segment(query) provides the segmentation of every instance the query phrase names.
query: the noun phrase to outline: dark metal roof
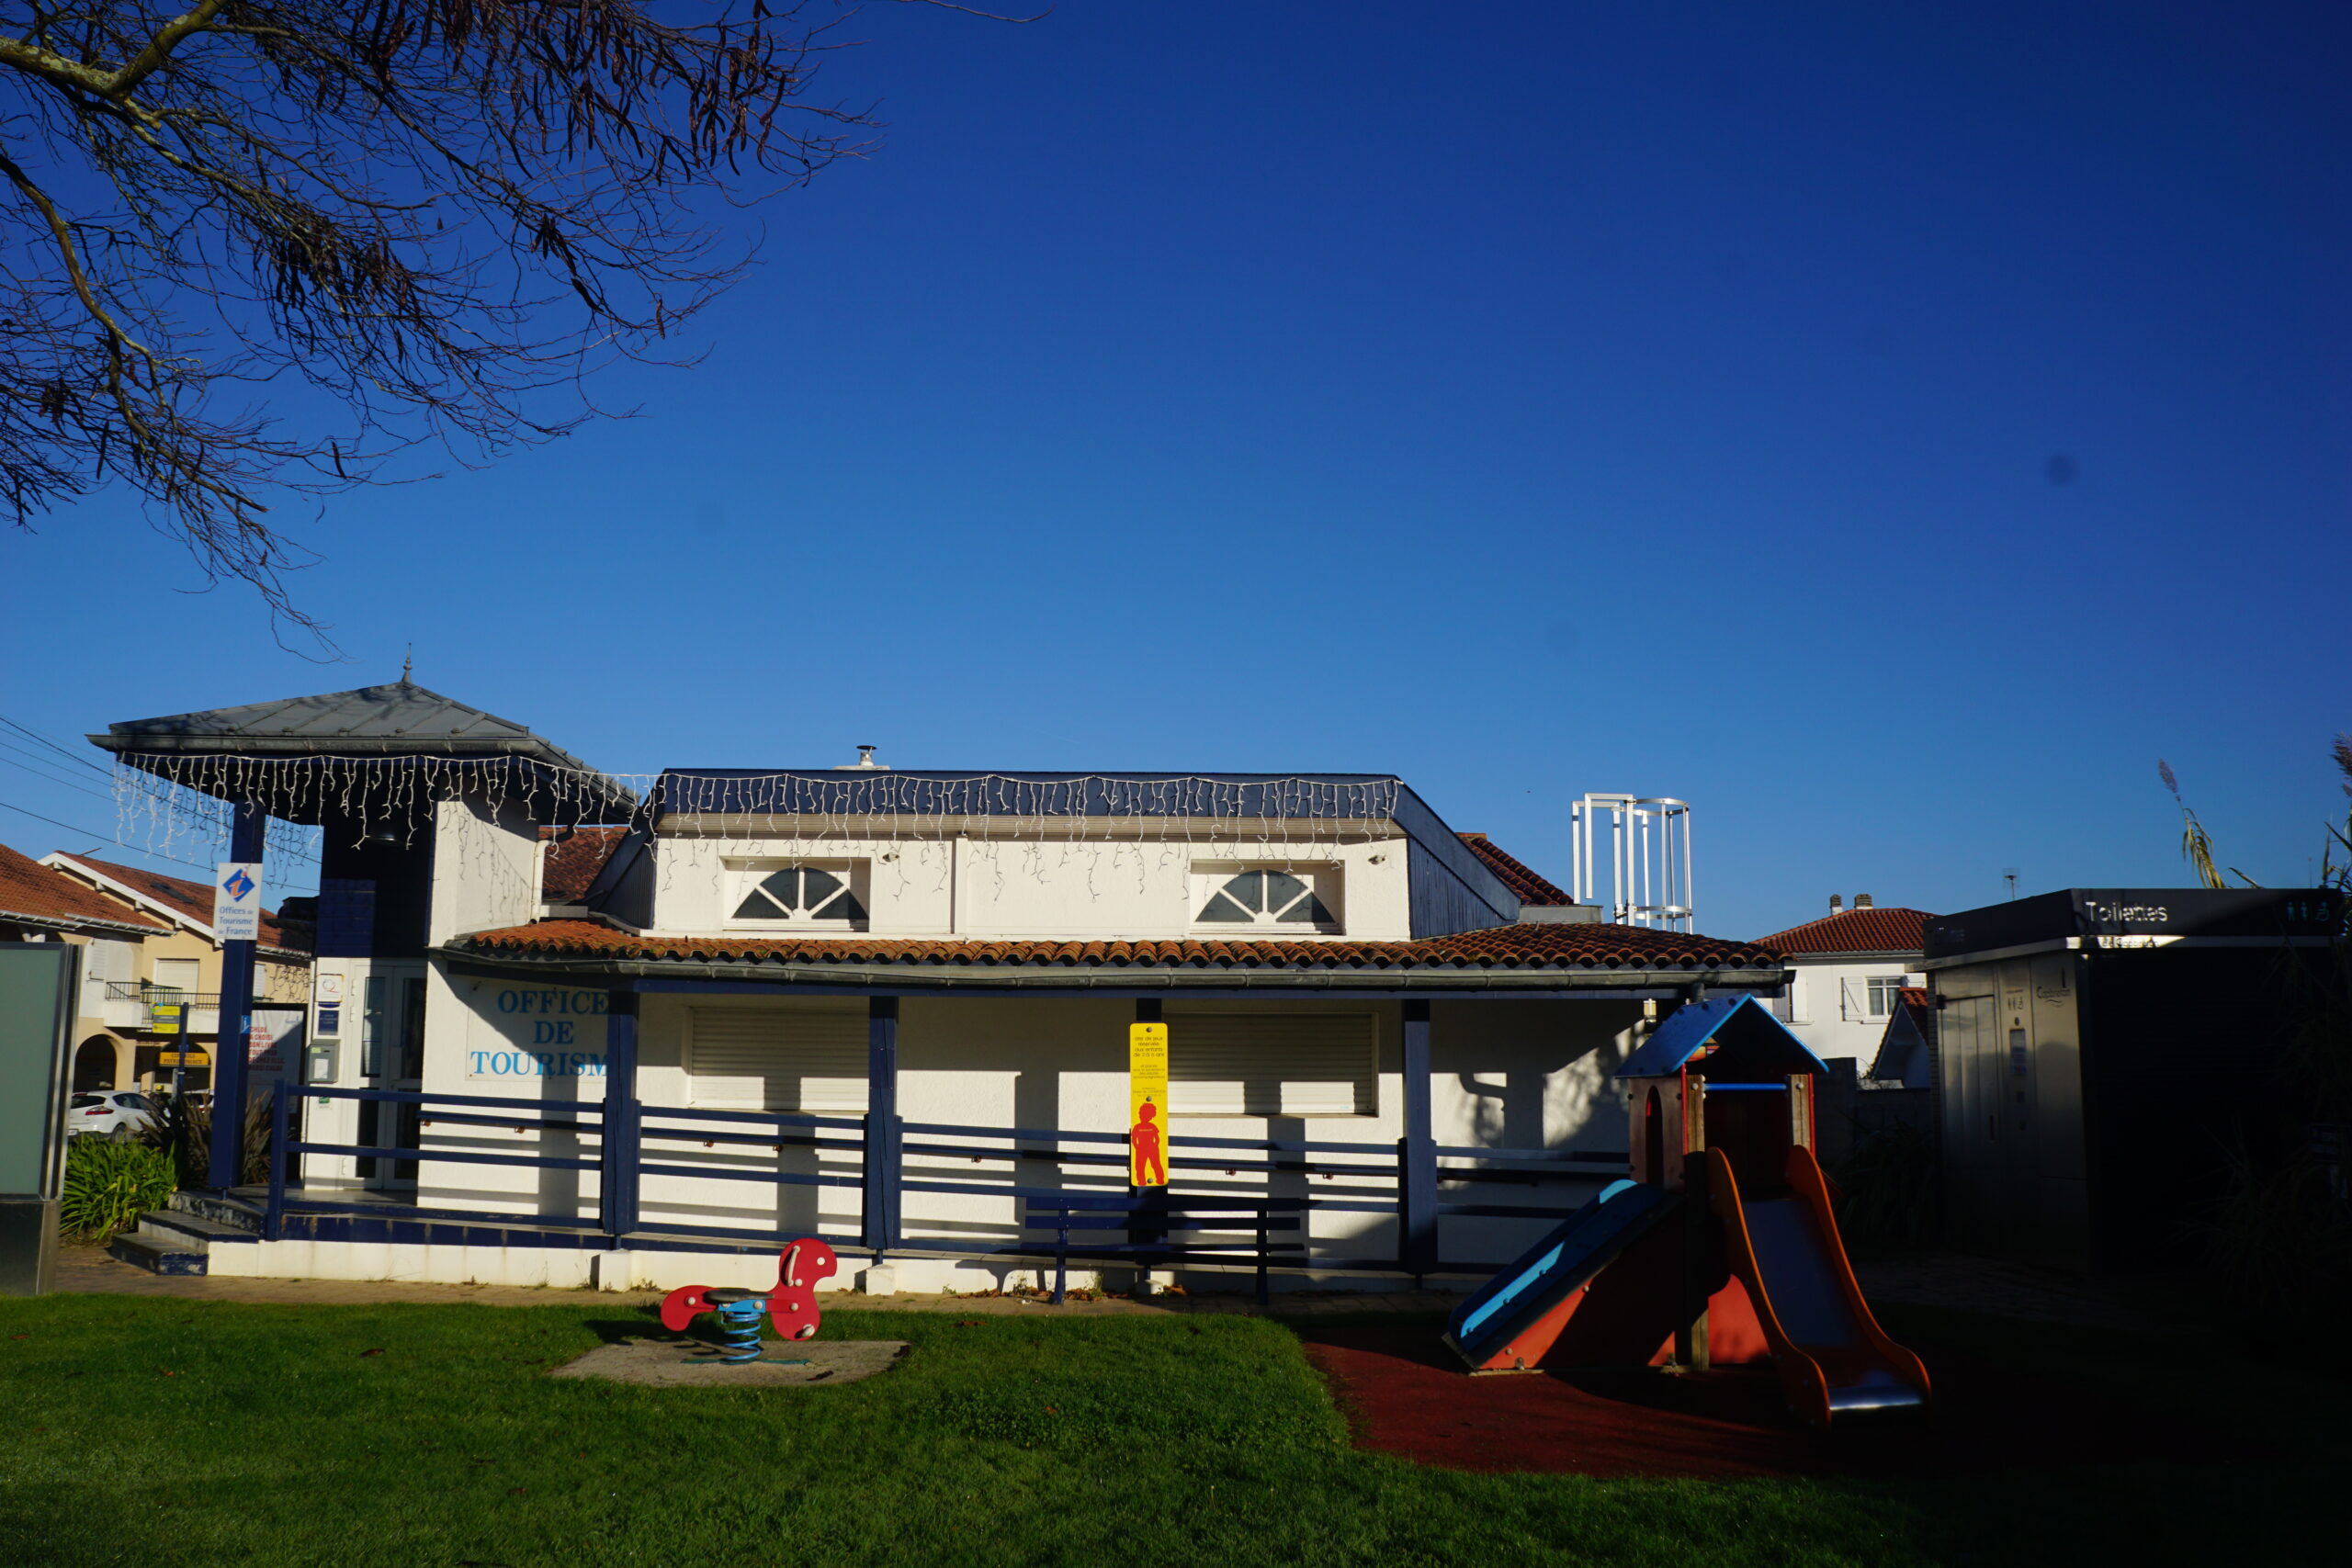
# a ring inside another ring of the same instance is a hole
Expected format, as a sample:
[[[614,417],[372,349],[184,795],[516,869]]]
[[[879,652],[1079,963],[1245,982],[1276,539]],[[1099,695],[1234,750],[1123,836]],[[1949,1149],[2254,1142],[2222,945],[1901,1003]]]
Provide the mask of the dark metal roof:
[[[524,727],[402,680],[395,683],[113,724],[107,733],[88,737],[95,745],[119,754],[516,757],[558,768],[590,771],[584,763]]]
[[[665,813],[1061,817],[1239,817],[1324,819],[1387,818],[1403,786],[1395,774],[1190,773],[1146,772],[1081,773],[825,769],[666,769],[655,790],[659,809]]]
[[[2073,888],[1930,919],[1924,931],[1925,955],[1933,961],[2070,938],[2139,936],[2180,939],[2227,939],[2323,943],[2341,929],[2343,895],[2335,888]]]

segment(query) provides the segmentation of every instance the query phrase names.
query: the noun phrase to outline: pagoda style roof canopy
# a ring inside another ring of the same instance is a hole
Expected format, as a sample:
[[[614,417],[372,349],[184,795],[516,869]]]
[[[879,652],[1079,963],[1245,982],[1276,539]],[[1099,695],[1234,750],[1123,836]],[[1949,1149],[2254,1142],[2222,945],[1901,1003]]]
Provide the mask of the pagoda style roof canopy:
[[[507,795],[526,795],[568,817],[636,808],[634,794],[524,726],[424,688],[404,677],[399,682],[333,693],[117,723],[87,739],[124,764],[220,798],[252,803],[286,820],[316,822],[331,799],[362,807],[373,795],[394,798],[390,774],[422,770],[435,776],[434,795],[485,789]]]
[[[134,754],[352,756],[356,755],[514,756],[565,769],[589,772],[588,765],[518,724],[403,681],[334,693],[110,724],[107,733],[87,737],[95,745],[130,760]]]

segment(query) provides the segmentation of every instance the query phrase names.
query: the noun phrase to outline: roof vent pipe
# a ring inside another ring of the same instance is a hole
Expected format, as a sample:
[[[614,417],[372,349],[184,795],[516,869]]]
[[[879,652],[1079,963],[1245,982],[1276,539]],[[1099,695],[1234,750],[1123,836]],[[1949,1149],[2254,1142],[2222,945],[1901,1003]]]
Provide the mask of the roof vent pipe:
[[[1867,909],[1874,907],[1871,896],[1866,893],[1862,893],[1856,896],[1854,905],[1856,910]]]
[[[1834,916],[1842,912],[1843,907],[1842,896],[1832,894],[1829,899],[1829,913]]]
[[[874,760],[874,753],[876,749],[875,745],[860,743],[856,748],[860,754],[858,762],[837,765],[834,771],[888,771],[888,765],[879,763]]]

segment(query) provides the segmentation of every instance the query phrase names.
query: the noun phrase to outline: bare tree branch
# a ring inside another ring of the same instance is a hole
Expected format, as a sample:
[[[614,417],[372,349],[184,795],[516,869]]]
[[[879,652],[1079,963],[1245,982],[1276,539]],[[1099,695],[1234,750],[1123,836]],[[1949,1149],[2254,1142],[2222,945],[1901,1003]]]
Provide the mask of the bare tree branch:
[[[284,625],[320,634],[284,581],[305,555],[270,522],[264,496],[317,497],[410,476],[393,461],[429,445],[469,464],[561,434],[594,415],[582,378],[614,358],[681,364],[680,328],[740,276],[751,257],[717,215],[804,183],[837,159],[863,154],[876,125],[869,111],[814,96],[819,67],[851,10],[828,0],[201,0],[168,17],[138,0],[0,0],[0,504],[18,525],[110,484],[141,493],[157,527],[185,542],[209,579],[251,582]]]

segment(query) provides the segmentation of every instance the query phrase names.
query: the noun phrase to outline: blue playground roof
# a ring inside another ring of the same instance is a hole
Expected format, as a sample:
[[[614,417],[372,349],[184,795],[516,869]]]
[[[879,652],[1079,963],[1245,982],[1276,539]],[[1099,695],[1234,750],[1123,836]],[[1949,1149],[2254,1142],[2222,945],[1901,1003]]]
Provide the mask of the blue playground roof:
[[[1686,1004],[1669,1016],[1616,1072],[1620,1078],[1667,1077],[1699,1060],[1721,1056],[1724,1066],[1741,1076],[1760,1073],[1824,1074],[1826,1066],[1752,995],[1740,994]],[[1695,1070],[1704,1074],[1715,1064],[1712,1060]]]

